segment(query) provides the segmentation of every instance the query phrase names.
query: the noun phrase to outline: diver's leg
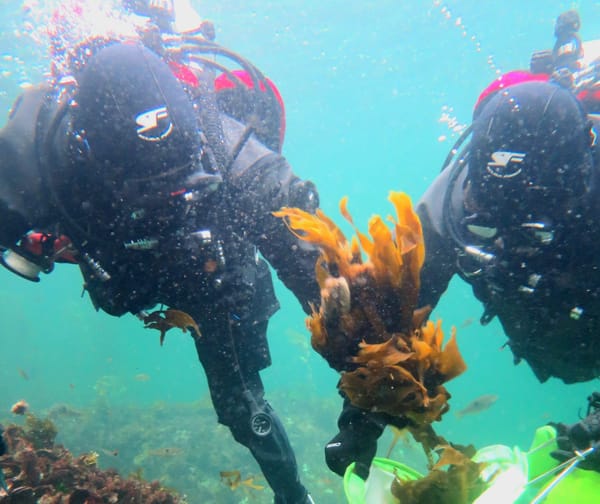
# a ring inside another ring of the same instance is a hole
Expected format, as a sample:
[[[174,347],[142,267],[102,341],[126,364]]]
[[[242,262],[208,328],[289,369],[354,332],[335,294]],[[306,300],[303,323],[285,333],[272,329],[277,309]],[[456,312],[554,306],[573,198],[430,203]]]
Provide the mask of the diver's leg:
[[[235,439],[242,444],[247,446],[260,466],[264,475],[275,494],[275,504],[303,504],[307,502],[307,491],[300,481],[295,456],[282,423],[270,405],[264,400],[262,383],[257,371],[248,388],[251,393],[251,397],[246,394],[245,403],[241,401],[237,403],[246,407],[229,421],[228,425]],[[258,432],[252,428],[251,423],[260,414],[262,432]]]
[[[229,326],[225,332],[221,331],[219,335],[208,335],[206,327],[202,327],[202,337],[196,340],[199,357],[205,369],[212,399],[219,421],[230,429],[235,440],[248,448],[258,463],[275,496],[275,504],[307,504],[312,502],[300,480],[295,456],[284,428],[275,412],[264,399],[264,389],[259,375],[260,363],[246,361],[247,355],[238,355],[239,345],[235,342],[243,339],[247,344],[254,339],[259,347],[266,336],[267,321],[244,328],[239,325]]]

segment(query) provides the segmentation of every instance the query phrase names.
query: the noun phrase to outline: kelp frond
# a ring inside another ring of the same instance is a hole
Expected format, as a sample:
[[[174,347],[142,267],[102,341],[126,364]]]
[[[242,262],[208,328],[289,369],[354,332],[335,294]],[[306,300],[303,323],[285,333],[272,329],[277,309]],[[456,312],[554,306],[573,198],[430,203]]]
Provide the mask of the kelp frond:
[[[355,405],[364,409],[411,417],[414,422],[425,424],[438,420],[447,411],[449,394],[442,385],[467,369],[458,350],[454,331],[444,347],[441,323],[425,322],[430,309],[417,307],[420,284],[420,273],[426,255],[421,224],[409,198],[405,193],[391,192],[389,198],[395,209],[395,216],[386,219],[393,224],[392,230],[379,215],[372,216],[368,224],[368,236],[357,228],[348,209],[347,197],[340,201],[340,212],[357,234],[349,241],[337,225],[321,211],[311,214],[295,208],[284,208],[274,214],[283,219],[296,236],[319,247],[322,253],[316,265],[316,276],[321,289],[321,304],[306,321],[311,332],[313,346],[333,368],[342,373],[339,386]]]

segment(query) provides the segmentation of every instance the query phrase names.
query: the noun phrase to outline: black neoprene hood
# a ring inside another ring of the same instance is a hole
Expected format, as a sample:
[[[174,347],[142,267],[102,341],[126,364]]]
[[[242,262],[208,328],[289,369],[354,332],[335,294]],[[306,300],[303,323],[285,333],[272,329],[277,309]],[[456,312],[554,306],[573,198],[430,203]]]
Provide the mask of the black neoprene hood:
[[[573,94],[560,86],[545,82],[529,82],[515,85],[499,91],[485,104],[474,124],[468,166],[468,179],[471,183],[472,195],[477,205],[492,214],[499,214],[505,218],[526,219],[542,207],[550,212],[561,210],[565,201],[584,196],[590,183],[592,168],[591,138],[589,121]]]
[[[143,46],[130,44],[114,44],[103,49],[90,59],[82,73],[78,78],[79,88],[76,98],[78,106],[75,111],[73,121],[74,130],[83,136],[100,177],[113,177],[117,179],[139,179],[164,174],[183,166],[189,166],[198,156],[201,146],[200,135],[195,111],[190,99],[167,65],[155,54]]]

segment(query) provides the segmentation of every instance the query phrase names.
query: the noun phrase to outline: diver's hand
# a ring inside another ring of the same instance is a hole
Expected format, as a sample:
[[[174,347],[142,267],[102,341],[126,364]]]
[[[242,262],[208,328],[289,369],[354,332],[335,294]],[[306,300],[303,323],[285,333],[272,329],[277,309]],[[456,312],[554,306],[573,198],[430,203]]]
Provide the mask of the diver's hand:
[[[558,449],[550,453],[553,457],[561,461],[567,460],[575,456],[575,451],[581,452],[594,445],[595,449],[578,464],[578,467],[585,469],[594,470],[600,472],[600,410],[595,410],[582,420],[573,424],[567,425],[562,423],[552,424],[557,429],[557,439]]]

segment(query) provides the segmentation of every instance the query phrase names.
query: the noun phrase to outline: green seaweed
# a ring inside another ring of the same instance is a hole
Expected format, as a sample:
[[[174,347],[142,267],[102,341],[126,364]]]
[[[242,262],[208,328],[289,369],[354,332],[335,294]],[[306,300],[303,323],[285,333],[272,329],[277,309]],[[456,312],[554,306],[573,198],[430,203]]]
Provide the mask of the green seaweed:
[[[39,418],[30,413],[26,415],[24,429],[26,436],[30,441],[35,449],[51,449],[54,445],[58,430],[54,423],[48,418]]]

